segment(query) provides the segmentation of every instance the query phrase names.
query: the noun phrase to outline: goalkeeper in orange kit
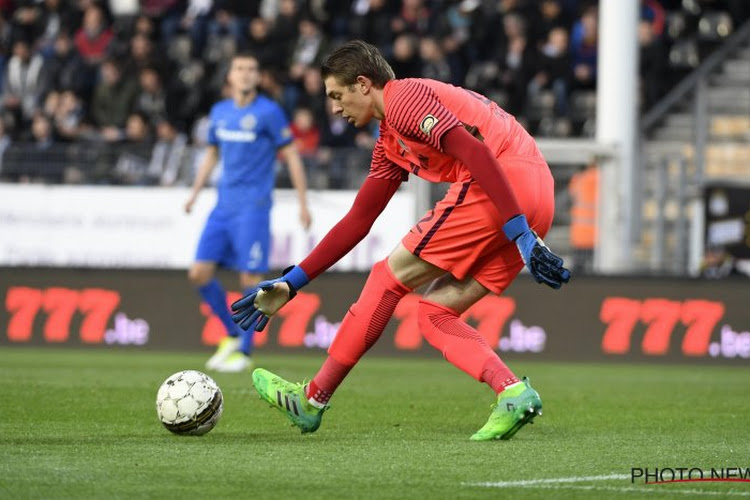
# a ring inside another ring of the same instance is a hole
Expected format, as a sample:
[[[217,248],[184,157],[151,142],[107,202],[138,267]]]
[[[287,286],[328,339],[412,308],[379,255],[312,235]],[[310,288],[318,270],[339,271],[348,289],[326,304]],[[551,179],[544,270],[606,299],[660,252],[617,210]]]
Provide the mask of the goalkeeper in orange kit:
[[[261,368],[253,372],[254,385],[262,397],[285,414],[303,433],[317,430],[332,394],[357,362],[379,338],[400,299],[419,286],[431,283],[418,304],[418,322],[421,334],[455,366],[495,390],[497,401],[487,423],[470,438],[474,440],[508,439],[542,412],[542,401],[527,379],[519,380],[475,329],[461,320],[460,315],[488,293],[502,294],[525,264],[536,281],[558,289],[571,278],[561,259],[548,249],[541,239],[551,227],[554,209],[553,177],[533,138],[511,116],[486,97],[469,90],[428,79],[396,79],[391,68],[375,47],[358,40],[339,46],[323,63],[321,73],[335,112],[357,127],[364,127],[373,119],[381,120],[380,135],[373,152],[369,175],[362,185],[350,210],[300,264],[289,269],[279,278],[264,282],[233,305],[233,318],[241,327],[262,330],[269,320],[303,286],[330,267],[362,240],[402,182],[411,174],[433,182],[451,182],[447,195],[413,227],[388,258],[374,265],[357,302],[350,307],[328,352],[328,357],[309,384],[293,384]]]

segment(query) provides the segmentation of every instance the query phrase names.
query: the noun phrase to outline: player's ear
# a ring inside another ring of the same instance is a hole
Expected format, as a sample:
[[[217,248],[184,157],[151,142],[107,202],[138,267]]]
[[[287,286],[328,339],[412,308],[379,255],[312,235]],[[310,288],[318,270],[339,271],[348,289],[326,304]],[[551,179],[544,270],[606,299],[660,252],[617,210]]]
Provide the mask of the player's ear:
[[[363,95],[368,95],[372,86],[372,81],[368,78],[361,75],[357,77],[357,82],[355,86]]]

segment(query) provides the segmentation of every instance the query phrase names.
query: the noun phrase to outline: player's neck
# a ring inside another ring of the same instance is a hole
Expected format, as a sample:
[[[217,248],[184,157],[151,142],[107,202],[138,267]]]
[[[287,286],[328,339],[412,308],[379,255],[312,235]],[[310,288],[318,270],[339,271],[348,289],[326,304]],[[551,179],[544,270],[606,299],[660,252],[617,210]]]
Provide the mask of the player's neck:
[[[385,107],[383,93],[383,89],[377,89],[373,87],[371,91],[373,94],[372,98],[373,116],[375,118],[382,121],[385,117]]]
[[[254,90],[247,92],[236,92],[233,98],[234,102],[237,107],[244,107],[250,104],[254,100],[258,93],[256,90]]]

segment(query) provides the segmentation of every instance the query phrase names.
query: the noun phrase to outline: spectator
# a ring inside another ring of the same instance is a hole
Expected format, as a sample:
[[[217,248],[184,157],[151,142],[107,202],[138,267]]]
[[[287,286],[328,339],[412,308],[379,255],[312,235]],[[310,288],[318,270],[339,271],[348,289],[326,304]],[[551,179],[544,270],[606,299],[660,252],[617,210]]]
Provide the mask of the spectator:
[[[109,142],[121,140],[124,133],[123,129],[134,103],[138,89],[136,83],[129,78],[124,78],[118,65],[113,59],[108,59],[101,65],[101,76],[100,83],[96,86],[92,100],[90,114],[94,125],[98,128],[101,138]]]
[[[571,77],[571,63],[568,50],[569,44],[568,33],[564,27],[560,26],[551,29],[544,44],[539,51],[537,68],[538,70],[529,83],[528,92],[530,97],[538,95],[541,90],[552,90],[555,97],[555,111],[558,116],[567,116],[568,110],[569,89]]]
[[[290,127],[294,138],[294,142],[297,149],[307,166],[307,161],[312,161],[317,154],[320,141],[320,131],[314,120],[314,116],[310,108],[298,107],[295,111]]]
[[[186,9],[180,21],[180,28],[189,34],[192,42],[193,56],[199,57],[203,50],[205,45],[207,34],[207,26],[212,18],[214,1],[212,0],[188,0]]]
[[[115,182],[128,185],[143,184],[149,165],[153,148],[153,141],[147,116],[137,112],[129,115],[125,129],[123,142],[119,146],[119,154],[116,161],[114,171]]]
[[[278,0],[278,12],[274,19],[272,26],[271,35],[278,48],[281,58],[274,61],[276,66],[289,59],[294,48],[294,42],[299,35],[299,24],[302,17],[296,0]]]
[[[453,81],[450,65],[448,63],[441,47],[435,38],[431,37],[426,37],[421,39],[419,49],[420,57],[422,61],[421,70],[421,77],[428,78],[448,82]]]
[[[78,139],[81,129],[84,112],[81,100],[73,90],[67,89],[58,94],[59,97],[57,105],[53,113],[48,115],[52,118],[55,134],[60,139],[68,142]]]
[[[582,271],[589,272],[593,270],[593,255],[597,237],[597,219],[599,182],[599,168],[593,164],[582,168],[571,177],[568,188],[571,197],[570,220],[570,241],[574,256],[571,260],[571,269],[578,272]]]
[[[443,12],[437,23],[436,37],[442,40],[442,49],[451,67],[451,73],[457,77],[457,84],[461,83],[469,67],[476,57],[476,46],[474,40],[483,38],[484,27],[482,23],[476,22],[481,13],[478,7],[480,2],[476,0],[453,0]]]
[[[316,21],[323,32],[327,34],[330,39],[335,40],[348,39],[350,36],[350,21],[358,3],[370,3],[369,0],[362,2],[347,0],[325,0],[319,3],[309,2],[309,13]]]
[[[5,69],[2,97],[2,108],[5,113],[9,113],[16,122],[22,125],[29,123],[36,113],[45,90],[43,73],[44,63],[42,56],[38,54],[32,55],[28,41],[19,38],[13,45],[13,54]]]
[[[326,119],[326,109],[327,105],[324,87],[318,68],[307,68],[304,73],[302,78],[300,96],[299,94],[298,106],[310,109],[313,115],[314,122],[320,126]]]
[[[403,33],[410,33],[419,36],[425,36],[430,34],[433,29],[433,18],[429,8],[425,4],[425,0],[403,0],[400,11],[392,18],[391,25],[391,30],[394,37]]]
[[[284,111],[286,119],[290,121],[299,102],[299,87],[294,82],[290,82],[285,73],[279,69],[266,69],[261,69],[261,80],[259,85],[259,89],[270,97],[280,105]]]
[[[39,24],[41,11],[40,7],[35,2],[27,1],[21,1],[12,15],[12,21],[14,36],[28,41],[32,41],[37,39],[41,33]]]
[[[571,54],[573,69],[573,88],[578,89],[595,89],[596,79],[598,38],[598,10],[596,6],[590,6],[585,9],[580,19],[574,26],[571,38]]]
[[[161,76],[167,75],[169,71],[168,65],[163,57],[155,50],[154,45],[150,38],[143,34],[134,34],[129,43],[129,56],[123,67],[123,74],[135,77],[143,69],[148,67],[153,68],[160,73]]]
[[[46,58],[52,54],[58,35],[63,31],[71,28],[74,24],[73,13],[63,0],[43,0],[37,25],[40,33],[37,39],[36,46]]]
[[[393,13],[389,4],[386,0],[359,0],[352,3],[352,7],[353,15],[350,21],[350,32],[352,38],[358,38],[367,40],[375,45],[384,53],[388,53],[393,39],[391,24]]]
[[[259,16],[259,0],[216,0],[214,7],[214,13],[212,17],[208,22],[207,30],[209,37],[221,37],[228,34],[234,37],[240,46],[244,45],[247,39],[247,27],[251,19],[255,18]]]
[[[11,143],[3,155],[4,175],[12,180],[20,182],[31,182],[62,183],[64,176],[64,163],[59,156],[51,155],[54,143],[53,132],[50,120],[41,113],[37,113],[32,120],[30,141],[19,141]]]
[[[56,36],[52,56],[47,60],[45,74],[47,88],[57,90],[68,89],[85,96],[89,96],[95,80],[95,72],[92,67],[86,65],[80,55],[74,50],[73,42],[67,32],[62,31]]]
[[[147,182],[167,186],[175,185],[179,181],[186,183],[185,175],[180,176],[187,160],[187,136],[179,130],[177,124],[165,119],[156,124],[156,134],[157,140],[153,149],[147,173]]]
[[[142,14],[137,16],[134,22],[133,35],[139,34],[147,36],[151,40],[153,41],[157,38],[156,33],[156,29],[153,20],[145,14]]]
[[[92,65],[100,64],[104,60],[107,55],[107,50],[113,38],[113,32],[107,25],[101,7],[95,4],[91,4],[84,12],[83,22],[81,27],[75,35],[75,46],[79,53],[87,64]]]
[[[270,25],[269,21],[261,17],[256,17],[251,20],[249,24],[249,38],[247,44],[247,49],[256,56],[261,67],[266,68],[279,65],[279,58],[284,55],[277,47],[271,36]]]
[[[509,113],[517,115],[522,112],[526,99],[526,92],[529,81],[533,73],[535,65],[535,55],[526,38],[526,27],[524,19],[518,13],[509,13],[504,16],[503,21],[504,34],[508,40],[505,51],[498,62],[500,69],[498,80],[501,88],[507,92],[509,98],[505,108]]]
[[[342,116],[333,114],[331,106],[325,106],[326,113],[324,122],[321,123],[321,137],[319,155],[320,164],[328,165],[328,188],[337,189],[342,189],[349,186],[348,152],[356,146],[357,131]]]
[[[155,68],[151,67],[147,67],[140,70],[139,77],[139,91],[135,98],[134,105],[134,111],[146,117],[148,123],[155,124],[159,121],[169,116],[169,112],[175,110],[168,110],[167,93],[162,83],[161,78]]]
[[[549,41],[549,35],[552,30],[560,27],[566,31],[566,38],[572,23],[570,19],[565,12],[559,0],[542,0],[538,6],[538,11],[533,14],[534,23],[530,23],[531,31],[529,35],[534,45],[542,46]]]
[[[141,8],[141,12],[150,18],[159,28],[161,42],[165,48],[168,47],[179,29],[179,24],[181,17],[181,0],[140,0]]]
[[[663,36],[666,20],[666,14],[664,9],[658,0],[641,0],[641,19],[648,21],[652,34],[655,38],[659,38]]]
[[[640,92],[641,104],[644,109],[648,109],[658,101],[666,92],[665,85],[668,80],[667,50],[660,37],[655,34],[651,23],[647,20],[640,20],[638,33],[640,57],[639,56]]]
[[[299,21],[298,35],[293,45],[289,62],[289,75],[292,81],[299,82],[302,77],[305,70],[310,67],[317,67],[328,50],[326,38],[316,23],[311,18],[304,18]]]
[[[417,37],[409,33],[402,33],[396,37],[393,43],[393,47],[389,52],[393,55],[389,58],[389,62],[396,73],[401,75],[405,78],[420,77],[421,63],[418,48],[418,41]]]

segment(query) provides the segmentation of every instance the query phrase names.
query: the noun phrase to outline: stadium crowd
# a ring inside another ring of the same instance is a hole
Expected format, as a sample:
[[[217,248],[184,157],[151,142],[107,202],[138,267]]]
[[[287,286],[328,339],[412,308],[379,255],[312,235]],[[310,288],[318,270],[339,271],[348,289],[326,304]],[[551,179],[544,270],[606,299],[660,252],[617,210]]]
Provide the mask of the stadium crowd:
[[[351,150],[363,149],[365,165],[376,130],[357,131],[329,113],[317,65],[331,46],[350,38],[362,38],[378,46],[390,61],[398,77],[429,77],[469,87],[489,95],[521,120],[536,134],[580,135],[591,131],[597,60],[597,1],[585,0],[0,0],[0,69],[3,75],[0,91],[0,179],[8,181],[85,182],[125,184],[188,184],[205,139],[206,115],[212,103],[222,97],[227,60],[236,51],[252,51],[262,65],[261,89],[280,102],[290,119],[297,144],[309,168],[313,186],[345,187]],[[666,13],[699,0],[642,0],[639,39],[641,55],[641,106],[648,107],[668,90],[669,48],[673,40],[666,31]],[[747,18],[743,1],[725,0],[709,2],[731,14],[735,24]],[[316,179],[316,165],[326,165],[322,179]],[[540,106],[551,112],[539,114]]]

